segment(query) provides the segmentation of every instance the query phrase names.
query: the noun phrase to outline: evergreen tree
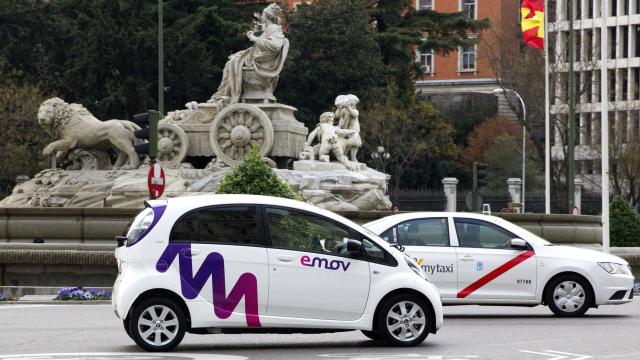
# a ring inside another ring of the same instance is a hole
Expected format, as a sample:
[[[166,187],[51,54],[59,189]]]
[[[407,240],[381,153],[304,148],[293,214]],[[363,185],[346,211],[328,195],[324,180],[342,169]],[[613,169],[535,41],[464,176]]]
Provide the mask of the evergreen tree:
[[[611,245],[619,247],[635,247],[640,246],[640,240],[637,235],[640,234],[640,216],[637,211],[630,206],[621,196],[615,196],[610,205],[610,225]]]
[[[251,29],[253,13],[262,9],[266,5],[258,3],[246,4],[233,0],[218,0],[214,2],[206,0],[168,0],[164,7],[165,29],[165,85],[168,89],[165,96],[165,109],[170,110],[183,108],[185,103],[192,101],[205,102],[216,91],[222,77],[222,73],[228,56],[251,45],[244,32]]]
[[[474,44],[476,40],[470,34],[479,32],[489,27],[489,21],[469,19],[461,13],[441,13],[429,10],[414,10],[415,0],[370,0],[372,21],[375,25],[377,30],[377,40],[380,46],[383,61],[394,78],[399,90],[398,97],[406,97],[411,93],[415,92],[414,84],[415,76],[420,74],[421,70],[416,62],[415,49],[426,51],[434,50],[445,55],[461,46]]]
[[[281,197],[291,199],[301,200],[301,196],[292,189],[285,181],[279,178],[271,167],[267,164],[254,146],[251,151],[246,155],[244,160],[239,164],[230,172],[226,174],[215,191],[216,194],[246,194],[263,195]]]
[[[294,105],[299,109],[295,116],[311,128],[317,123],[319,114],[332,109],[337,95],[351,93],[355,94],[365,103],[375,97],[376,90],[385,83],[386,73],[380,58],[380,51],[375,40],[375,35],[369,23],[369,13],[366,0],[319,0],[311,4],[301,4],[287,15],[287,36],[290,41],[290,52],[280,77],[277,95],[280,102]]]

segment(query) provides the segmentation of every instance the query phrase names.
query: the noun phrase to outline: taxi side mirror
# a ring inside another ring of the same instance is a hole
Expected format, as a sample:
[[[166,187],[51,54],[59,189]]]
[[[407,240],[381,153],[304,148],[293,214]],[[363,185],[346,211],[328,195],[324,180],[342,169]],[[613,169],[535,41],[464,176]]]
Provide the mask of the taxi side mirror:
[[[347,239],[347,252],[350,254],[355,255],[359,255],[362,251],[362,242],[358,240],[352,239]]]
[[[525,240],[519,239],[515,238],[517,239],[512,239],[510,242],[511,247],[517,249],[525,249],[527,248],[527,244]]]

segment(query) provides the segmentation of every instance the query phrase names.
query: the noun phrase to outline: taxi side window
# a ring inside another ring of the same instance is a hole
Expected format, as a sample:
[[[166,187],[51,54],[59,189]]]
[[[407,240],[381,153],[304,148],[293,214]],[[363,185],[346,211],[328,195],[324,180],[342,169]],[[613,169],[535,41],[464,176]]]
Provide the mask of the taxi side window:
[[[278,208],[270,208],[266,207],[266,220],[268,225],[271,242],[271,247],[301,251],[305,251],[330,254],[331,255],[346,256],[346,243],[347,239],[352,238],[350,230],[328,219],[313,214],[286,209]]]
[[[381,237],[385,240],[391,243],[398,243],[404,246],[450,246],[449,236],[448,223],[446,218],[427,218],[425,219],[417,219],[406,221],[395,226],[382,233]]]
[[[477,248],[502,249],[510,249],[510,240],[517,237],[508,231],[494,224],[484,221],[473,219],[456,218],[454,221],[460,247]]]
[[[235,206],[231,207],[222,207],[204,208],[193,211],[183,216],[177,221],[172,230],[170,236],[170,241],[175,242],[192,242],[214,244],[257,245],[263,245],[258,234],[258,223],[257,208],[254,206]]]

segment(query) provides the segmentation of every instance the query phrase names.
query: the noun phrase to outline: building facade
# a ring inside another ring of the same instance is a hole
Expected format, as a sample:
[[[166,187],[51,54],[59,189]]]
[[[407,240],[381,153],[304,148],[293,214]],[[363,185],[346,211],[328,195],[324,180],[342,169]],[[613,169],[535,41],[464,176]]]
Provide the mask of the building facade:
[[[520,21],[519,0],[415,0],[416,9],[427,9],[445,13],[462,12],[466,17],[476,19],[489,19],[491,23],[491,29],[470,36],[478,37],[478,44],[460,48],[455,51],[446,55],[433,52],[423,52],[417,51],[417,60],[422,66],[424,74],[416,80],[416,89],[428,98],[449,98],[453,101],[460,97],[455,95],[467,93],[484,93],[489,94],[498,87],[497,82],[497,71],[494,58],[500,54],[496,47],[500,46],[496,34],[513,34],[512,40],[517,41],[517,29]],[[509,109],[505,99],[501,98],[498,103],[498,110],[501,115],[514,118],[515,114]],[[515,42],[513,46],[516,50],[519,45]],[[495,64],[492,66],[492,57]]]
[[[608,110],[610,149],[624,146],[637,138],[640,131],[640,0],[554,0],[549,3],[550,18],[548,26],[550,49],[552,96],[551,114],[556,124],[552,130],[552,159],[557,162],[565,159],[566,129],[568,108],[567,104],[569,23],[569,4],[573,5],[575,40],[574,71],[576,82],[576,146],[575,151],[576,175],[583,178],[587,187],[598,190],[600,185],[601,162],[600,139],[603,100]],[[606,93],[602,93],[601,80],[602,50],[606,51]],[[607,41],[602,44],[602,33],[606,31]]]

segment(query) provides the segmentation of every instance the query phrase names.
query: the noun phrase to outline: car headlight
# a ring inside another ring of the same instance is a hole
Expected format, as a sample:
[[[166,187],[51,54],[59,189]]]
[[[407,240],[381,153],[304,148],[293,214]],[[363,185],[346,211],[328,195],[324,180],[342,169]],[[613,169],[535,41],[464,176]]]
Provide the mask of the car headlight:
[[[408,266],[419,276],[425,280],[428,281],[427,275],[426,274],[420,267],[416,262],[408,257],[405,257],[405,260]]]
[[[616,263],[604,262],[599,262],[598,264],[606,271],[611,274],[623,274],[630,275],[631,271],[629,267],[625,265]]]

